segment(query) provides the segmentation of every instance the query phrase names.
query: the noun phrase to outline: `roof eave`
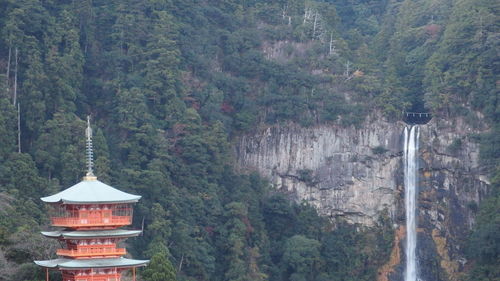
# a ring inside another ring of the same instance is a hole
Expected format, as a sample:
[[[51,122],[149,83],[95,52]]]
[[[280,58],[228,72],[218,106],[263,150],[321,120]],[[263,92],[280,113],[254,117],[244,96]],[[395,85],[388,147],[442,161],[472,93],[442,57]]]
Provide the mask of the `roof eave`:
[[[127,260],[130,262],[127,264],[122,264],[118,262],[115,265],[112,261],[110,264],[94,264],[78,266],[72,265],[74,266],[64,266],[64,264],[59,264],[69,261],[66,259],[56,259],[52,260],[34,261],[36,265],[46,268],[54,268],[66,270],[75,269],[103,268],[122,268],[139,267],[146,266],[151,260]]]
[[[41,261],[34,261],[35,264],[42,267],[49,268],[57,268],[58,266],[58,264],[56,263],[51,264],[49,263],[56,260],[43,260]]]
[[[137,196],[139,197],[135,199],[126,200],[112,201],[74,201],[62,199],[55,201],[44,200],[45,197],[39,199],[46,203],[57,204],[106,204],[111,204],[116,203],[114,204],[125,203],[136,203],[140,200],[141,196]]]
[[[147,266],[150,261],[148,260],[141,263],[126,265],[107,265],[87,267],[83,266],[84,267],[72,267],[58,266],[59,269],[67,270],[76,269],[81,269],[100,268],[123,268],[140,267]]]
[[[55,201],[46,199],[52,197],[50,196],[48,197],[41,197],[40,200],[46,203],[58,203],[62,200]]]
[[[135,237],[139,236],[142,232],[142,230],[128,230],[131,231],[127,233],[123,233],[116,235],[110,234],[106,234],[98,235],[100,234],[92,235],[94,236],[90,235],[84,236],[86,235],[67,234],[63,232],[58,233],[52,232],[41,232],[42,235],[49,238],[76,239],[81,239],[100,238],[104,237],[121,238],[128,238]]]
[[[58,238],[62,237],[62,234],[60,233],[48,232],[42,231],[41,234],[46,237],[51,238]]]
[[[113,201],[82,201],[74,201],[62,199],[60,202],[64,204],[109,204],[128,203],[136,203],[139,201],[140,197],[136,199],[125,200]]]

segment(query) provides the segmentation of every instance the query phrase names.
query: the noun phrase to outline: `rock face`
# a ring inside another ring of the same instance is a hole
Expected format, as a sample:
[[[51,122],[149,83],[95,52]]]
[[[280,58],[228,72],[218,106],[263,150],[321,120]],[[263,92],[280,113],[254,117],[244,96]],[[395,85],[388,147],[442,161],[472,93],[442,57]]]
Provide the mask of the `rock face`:
[[[328,216],[345,216],[350,222],[372,225],[379,212],[386,208],[395,212],[396,176],[402,154],[401,133],[405,124],[380,122],[360,129],[322,126],[323,127],[303,128],[296,126],[271,127],[255,135],[242,137],[236,148],[238,162],[241,168],[255,170],[269,178],[276,188],[285,192],[298,201],[305,200],[317,207],[321,214]]]
[[[391,123],[374,118],[359,128],[345,128],[338,126],[319,126],[311,128],[304,128],[294,125],[270,127],[254,134],[242,136],[234,147],[239,169],[246,171],[256,171],[268,178],[275,187],[297,201],[305,200],[316,207],[320,214],[331,217],[343,217],[349,222],[370,226],[374,224],[381,211],[388,210],[395,224],[403,228],[404,218],[403,131],[406,124],[402,122]],[[417,251],[421,280],[457,280],[465,262],[463,255],[463,243],[474,220],[477,205],[487,192],[488,181],[479,164],[479,145],[471,140],[473,135],[488,129],[478,127],[472,128],[460,119],[448,121],[435,119],[425,125],[421,125],[420,142],[418,209],[418,240]],[[400,262],[392,267],[386,275],[389,280],[401,280],[404,269],[404,239],[399,239],[397,245],[401,248],[402,257]]]

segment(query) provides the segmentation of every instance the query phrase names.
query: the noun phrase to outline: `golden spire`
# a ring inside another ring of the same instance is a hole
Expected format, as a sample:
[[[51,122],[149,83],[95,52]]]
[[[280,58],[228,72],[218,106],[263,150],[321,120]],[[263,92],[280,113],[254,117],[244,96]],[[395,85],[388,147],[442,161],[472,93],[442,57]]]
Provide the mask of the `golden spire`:
[[[94,163],[93,162],[93,157],[92,136],[92,130],[90,124],[90,116],[87,116],[87,127],[85,131],[86,133],[86,151],[87,171],[86,176],[82,179],[85,181],[90,181],[97,180],[97,177],[94,175],[93,170]]]

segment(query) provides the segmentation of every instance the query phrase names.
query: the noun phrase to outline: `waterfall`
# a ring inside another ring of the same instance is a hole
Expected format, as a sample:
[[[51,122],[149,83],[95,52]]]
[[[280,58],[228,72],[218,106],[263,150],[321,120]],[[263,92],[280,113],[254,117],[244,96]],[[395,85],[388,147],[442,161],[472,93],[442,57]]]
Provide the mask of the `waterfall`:
[[[404,174],[405,196],[406,220],[406,260],[405,281],[417,281],[417,272],[416,249],[417,236],[416,229],[416,213],[418,166],[418,150],[419,128],[417,125],[409,127],[411,128],[406,127],[404,131],[404,136],[405,140],[404,145]]]

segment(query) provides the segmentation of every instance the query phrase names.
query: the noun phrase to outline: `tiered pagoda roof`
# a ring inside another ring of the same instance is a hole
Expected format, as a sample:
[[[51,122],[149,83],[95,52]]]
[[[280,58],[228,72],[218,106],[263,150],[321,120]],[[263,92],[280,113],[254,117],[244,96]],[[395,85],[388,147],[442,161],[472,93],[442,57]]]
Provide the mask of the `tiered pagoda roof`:
[[[62,273],[64,280],[79,281],[87,280],[86,276],[100,280],[121,280],[122,271],[132,268],[135,281],[135,268],[147,265],[150,260],[139,260],[124,258],[127,249],[118,248],[118,243],[127,238],[138,236],[143,230],[134,230],[120,229],[118,228],[132,224],[132,204],[137,202],[142,196],[126,193],[97,180],[93,173],[93,158],[90,123],[88,120],[87,135],[87,158],[88,170],[86,175],[81,182],[53,195],[41,198],[43,202],[49,203],[52,211],[51,217],[52,225],[63,228],[58,230],[41,232],[45,237],[58,239],[65,242],[66,248],[57,250],[58,259],[34,261],[37,265],[46,268],[46,280],[49,278],[48,269],[59,269]]]
[[[51,238],[73,239],[96,238],[125,238],[134,237],[139,235],[143,232],[140,230],[134,230],[116,229],[111,230],[87,230],[77,231],[79,230],[74,231],[70,230],[71,231],[60,231],[62,230],[57,231],[41,232],[44,236]]]
[[[62,270],[78,269],[99,268],[123,268],[143,266],[147,265],[149,262],[149,260],[137,260],[120,257],[121,258],[113,258],[91,259],[68,259],[62,258],[50,260],[40,261],[34,261],[37,265],[48,268],[56,268]]]
[[[127,193],[112,187],[96,179],[91,180],[85,180],[62,191],[53,195],[41,198],[41,200],[47,203],[79,204],[91,204],[114,203],[136,203],[142,196]]]

